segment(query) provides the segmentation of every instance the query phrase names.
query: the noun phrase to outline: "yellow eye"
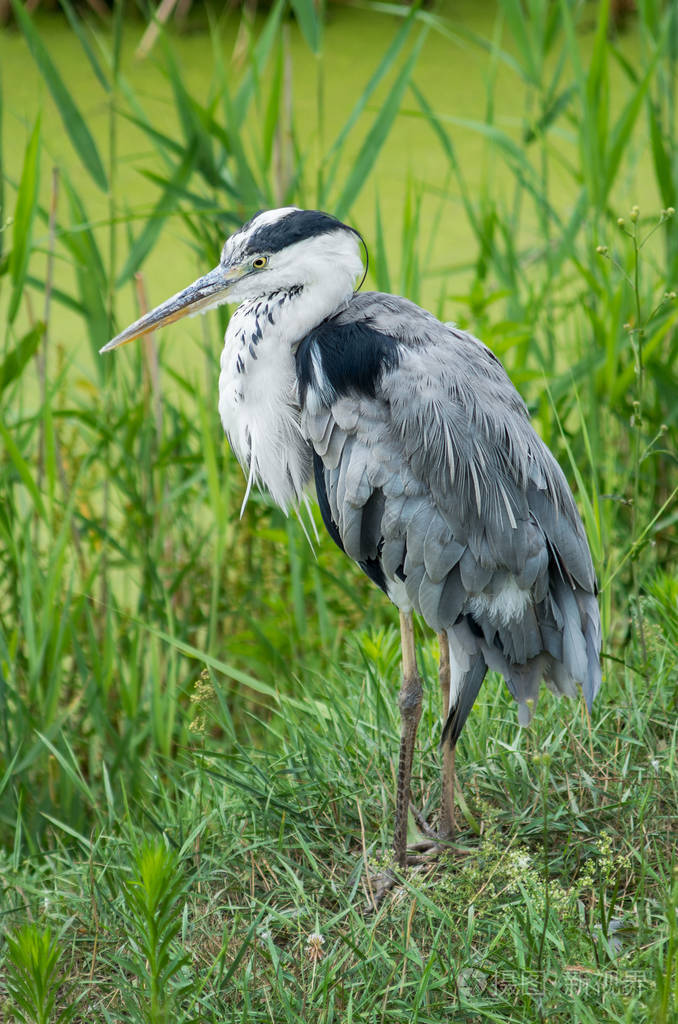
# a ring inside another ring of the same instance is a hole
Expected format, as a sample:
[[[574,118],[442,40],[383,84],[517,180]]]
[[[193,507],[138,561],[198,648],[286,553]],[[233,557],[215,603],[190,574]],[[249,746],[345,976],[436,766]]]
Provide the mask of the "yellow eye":
[[[268,259],[266,256],[257,256],[252,262],[252,267],[255,269],[261,269],[267,265]]]

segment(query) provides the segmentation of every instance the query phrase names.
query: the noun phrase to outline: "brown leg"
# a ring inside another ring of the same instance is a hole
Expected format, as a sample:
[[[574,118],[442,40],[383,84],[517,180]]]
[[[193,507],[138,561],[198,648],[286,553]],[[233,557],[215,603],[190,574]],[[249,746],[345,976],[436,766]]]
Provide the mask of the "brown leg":
[[[402,868],[409,864],[421,864],[450,846],[440,846],[440,840],[446,840],[454,834],[454,748],[447,745],[443,752],[442,775],[442,800],[439,832],[435,833],[426,823],[416,808],[412,807],[415,819],[426,838],[408,848],[407,843],[407,821],[410,804],[410,779],[416,731],[421,716],[422,686],[416,667],[412,614],[400,613],[403,672],[403,682],[399,697],[401,717],[401,737],[396,804],[396,815],[393,845],[397,864]],[[450,678],[449,647],[446,633],[440,635],[440,665],[439,676],[442,695],[444,721],[448,713]],[[368,907],[370,911],[378,908],[385,896],[397,882],[395,874],[389,870],[371,879]],[[417,852],[423,853],[424,857],[416,856]]]
[[[446,742],[443,751],[443,761],[441,771],[442,790],[439,829],[439,839],[444,840],[449,840],[453,838],[456,832],[455,805],[454,795],[455,781],[455,747]]]
[[[416,733],[421,714],[422,692],[422,684],[417,671],[412,614],[400,612],[400,619],[403,672],[403,682],[399,697],[399,705],[401,717],[401,736],[397,785],[396,812],[393,846],[397,863],[401,868],[407,865],[407,821],[410,798],[410,779]]]
[[[441,781],[441,802],[439,828],[439,839],[449,839],[453,837],[456,831],[454,792],[455,782],[455,748],[446,740],[442,752]],[[449,712],[450,672],[449,642],[447,633],[443,631],[438,636],[440,653],[439,668],[439,678],[442,700],[442,720],[444,725]]]

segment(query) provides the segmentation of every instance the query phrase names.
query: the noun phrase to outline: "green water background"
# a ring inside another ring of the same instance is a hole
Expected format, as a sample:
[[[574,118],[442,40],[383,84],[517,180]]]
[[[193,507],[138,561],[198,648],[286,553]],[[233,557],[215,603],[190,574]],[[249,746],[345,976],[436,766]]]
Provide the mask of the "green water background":
[[[498,153],[472,123],[484,123],[490,103],[496,125],[520,143],[529,96],[524,82],[504,64],[468,41],[472,32],[511,50],[510,33],[503,31],[495,3],[448,2],[437,10],[446,20],[446,31],[429,30],[413,79],[434,110],[444,119],[476,199],[484,189],[510,206],[514,179]],[[432,307],[444,296],[443,315],[456,320],[459,310],[454,298],[465,291],[477,250],[445,153],[408,92],[400,113],[377,161],[375,169],[348,217],[373,247],[376,204],[381,210],[387,247],[397,270],[404,207],[413,196],[420,201],[420,233],[426,258],[419,300]],[[376,10],[334,5],[328,9],[322,54],[314,57],[295,22],[285,24],[296,130],[311,182],[318,157],[345,122],[402,20]],[[50,165],[66,168],[95,224],[109,217],[108,197],[98,190],[73,153],[56,108],[22,35],[6,27],[0,35],[0,62],[5,108],[3,131],[5,169],[10,181],[18,181],[24,149],[37,113],[43,111],[42,203],[49,204]],[[44,14],[35,20],[51,56],[80,108],[105,160],[109,129],[109,102],[64,17]],[[140,172],[160,170],[157,159],[143,134],[129,119],[117,118],[116,195],[136,235],[150,214],[158,189]],[[176,109],[163,65],[160,45],[144,60],[134,55],[144,29],[140,20],[128,17],[123,36],[122,73],[153,123],[181,138]],[[149,304],[156,304],[207,269],[193,254],[179,213],[169,219],[143,267]],[[640,120],[611,195],[610,208],[622,215],[636,202],[644,210],[659,208],[644,119]],[[182,33],[170,28],[174,52],[191,93],[206,98],[214,86],[213,56],[207,23],[199,14]],[[89,377],[92,368],[81,319],[62,307],[53,309],[53,332]],[[347,175],[380,102],[388,95],[389,79],[380,86],[344,149],[340,178]],[[237,11],[216,19],[222,52],[236,79],[243,71],[235,52],[241,19]],[[579,190],[571,175],[553,163],[549,171],[551,199],[558,212],[567,213]],[[562,118],[549,138],[564,160],[576,162],[577,126],[564,131]],[[642,50],[633,25],[614,42],[626,59],[638,67]],[[614,63],[611,67],[611,107],[619,110],[629,95],[628,80]],[[579,33],[584,61],[593,40],[595,5],[590,3],[591,19],[580,22]],[[119,298],[119,312],[133,318],[138,310],[132,283]],[[72,289],[72,270],[65,262],[56,262],[55,287]],[[527,215],[522,245],[539,244],[538,225]],[[112,41],[105,28],[92,20],[104,57]],[[30,267],[35,277],[43,274],[38,253]],[[36,243],[46,245],[46,228],[37,227]],[[315,206],[312,188],[303,205]],[[119,252],[124,245],[121,223]],[[257,128],[246,124],[246,134]]]

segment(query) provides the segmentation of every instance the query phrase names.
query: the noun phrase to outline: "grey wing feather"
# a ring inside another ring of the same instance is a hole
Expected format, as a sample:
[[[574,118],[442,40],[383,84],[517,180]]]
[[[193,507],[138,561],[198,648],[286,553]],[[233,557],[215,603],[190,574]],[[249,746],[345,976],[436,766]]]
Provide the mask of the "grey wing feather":
[[[424,561],[427,573],[430,579],[436,583],[443,581],[451,570],[459,561],[465,550],[464,546],[456,541],[448,525],[439,517],[433,517],[429,525],[424,542]]]
[[[491,581],[493,574],[493,568],[489,566],[483,566],[480,561],[473,553],[471,548],[467,546],[459,562],[459,570],[463,584],[468,594],[480,594]]]
[[[448,624],[441,615],[441,603],[442,595],[445,585],[445,581],[433,582],[425,570],[422,577],[419,589],[417,602],[421,614],[425,620],[436,632],[440,632]]]
[[[346,435],[333,420],[332,423],[332,428],[326,442],[324,453],[320,447],[315,449],[322,458],[325,468],[330,469],[335,469],[339,464],[339,460],[343,451]]]
[[[461,614],[468,599],[468,593],[462,582],[459,570],[456,565],[447,576],[441,593],[439,609],[439,619],[444,624],[444,628],[448,628],[451,624],[456,623]]]
[[[402,569],[405,560],[406,540],[405,536],[399,536],[395,535],[384,539],[381,554],[382,565],[387,578],[392,579],[396,578],[398,571]],[[383,533],[383,519],[381,526]]]
[[[600,626],[593,566],[583,526],[562,471],[529,422],[526,408],[496,357],[474,337],[440,323],[405,299],[368,293],[355,296],[337,322],[360,321],[398,342],[398,364],[386,368],[376,383],[374,396],[351,390],[320,408],[318,396],[332,391],[319,386],[313,410],[302,409],[302,429],[323,462],[330,509],[347,553],[358,561],[378,558],[387,581],[404,582],[410,603],[434,629],[463,637],[471,656],[502,672],[526,719],[542,677],[559,692],[570,694],[581,683],[589,706],[600,684]],[[465,617],[475,624],[473,629],[460,630]]]

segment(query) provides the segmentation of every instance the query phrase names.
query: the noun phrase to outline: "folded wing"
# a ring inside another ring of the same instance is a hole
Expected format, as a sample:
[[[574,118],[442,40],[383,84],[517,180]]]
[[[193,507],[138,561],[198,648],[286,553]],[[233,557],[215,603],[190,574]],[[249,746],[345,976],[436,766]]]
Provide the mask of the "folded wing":
[[[323,518],[333,538],[402,609],[414,608],[436,632],[447,631],[462,672],[472,673],[477,693],[480,661],[501,672],[520,707],[520,721],[527,721],[542,678],[557,692],[573,695],[581,684],[589,707],[600,685],[600,627],[594,571],[585,533],[567,482],[555,459],[531,427],[525,407],[496,357],[474,337],[440,322],[405,299],[368,293],[355,296],[347,309],[312,332],[298,348],[297,363],[303,430],[314,450],[316,484]]]

